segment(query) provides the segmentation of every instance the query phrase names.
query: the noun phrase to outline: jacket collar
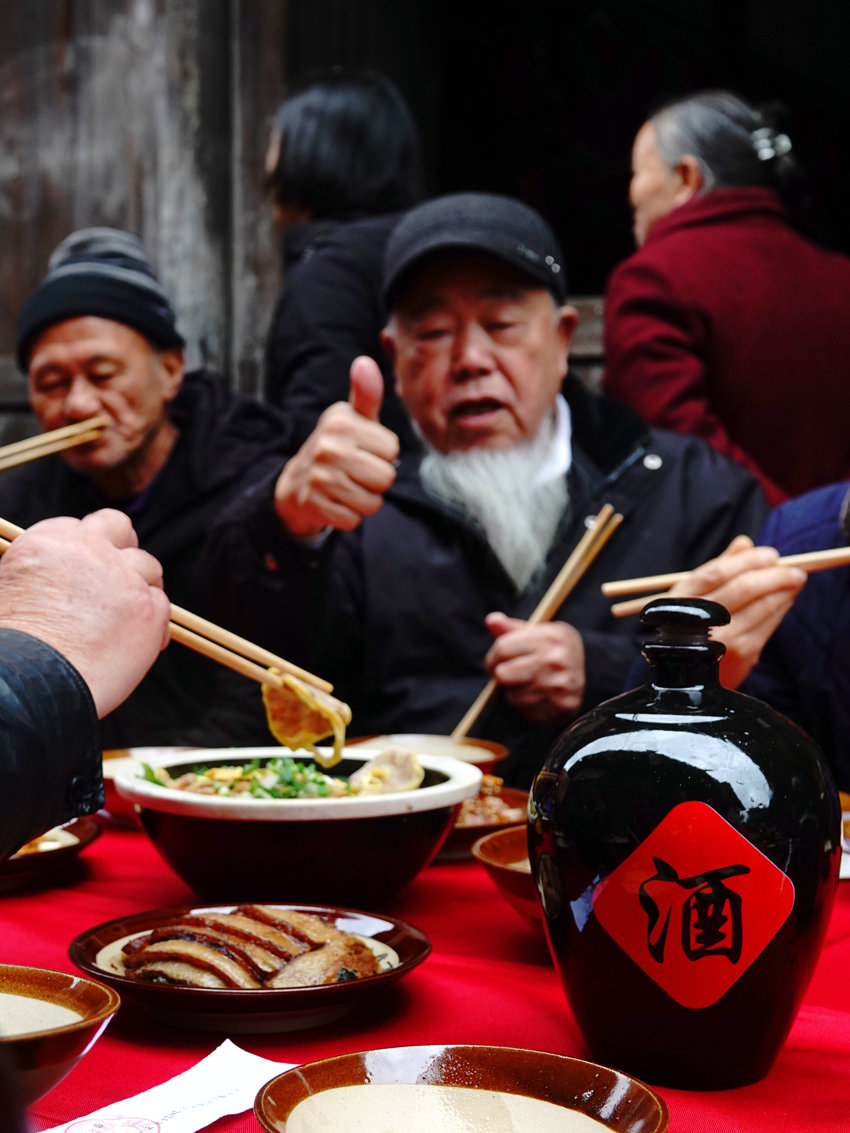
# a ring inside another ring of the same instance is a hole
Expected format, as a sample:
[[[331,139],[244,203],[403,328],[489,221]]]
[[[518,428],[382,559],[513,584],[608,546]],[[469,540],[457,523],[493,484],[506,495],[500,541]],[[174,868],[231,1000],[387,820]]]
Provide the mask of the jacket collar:
[[[711,190],[693,197],[655,222],[647,234],[644,247],[680,229],[759,217],[782,221],[786,219],[786,214],[778,195],[773,189],[757,186]]]

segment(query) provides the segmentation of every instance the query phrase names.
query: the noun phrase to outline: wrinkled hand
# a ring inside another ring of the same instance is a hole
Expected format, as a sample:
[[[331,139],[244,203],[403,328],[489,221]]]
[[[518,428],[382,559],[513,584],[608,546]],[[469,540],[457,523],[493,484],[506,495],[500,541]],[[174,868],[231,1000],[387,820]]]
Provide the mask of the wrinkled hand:
[[[575,716],[580,708],[585,686],[585,662],[583,641],[577,630],[567,623],[556,621],[535,625],[495,612],[487,615],[486,624],[496,639],[486,656],[485,663],[491,675],[501,687],[509,703],[529,720],[536,723],[567,722]]]
[[[799,569],[776,565],[778,551],[768,547],[755,547],[747,536],[738,536],[720,556],[699,567],[686,579],[676,584],[669,592],[672,596],[708,598],[725,606],[732,616],[730,625],[712,629],[712,637],[725,643],[727,651],[720,663],[720,676],[724,685],[734,689],[744,680],[758,660],[762,649],[791,606],[806,580],[806,573]]]
[[[27,632],[57,649],[76,668],[90,688],[99,717],[105,716],[130,694],[168,642],[169,602],[162,589],[162,570],[158,560],[138,547],[137,536],[127,515],[113,510],[102,510],[80,520],[64,517],[41,521],[15,540],[0,561],[0,626]]]
[[[394,433],[379,423],[379,416],[383,395],[383,377],[374,359],[362,356],[352,362],[350,401],[333,404],[321,416],[313,432],[281,472],[275,487],[275,507],[285,527],[293,536],[307,538],[317,535],[329,526],[342,530],[352,530],[367,516],[377,512],[383,501],[383,495],[396,479],[394,462],[399,453],[399,441]]]

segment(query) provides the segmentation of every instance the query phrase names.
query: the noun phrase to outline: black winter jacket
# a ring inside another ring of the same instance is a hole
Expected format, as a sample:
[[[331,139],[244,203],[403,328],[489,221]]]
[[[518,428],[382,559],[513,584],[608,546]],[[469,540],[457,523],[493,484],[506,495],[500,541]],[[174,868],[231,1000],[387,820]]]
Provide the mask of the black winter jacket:
[[[76,669],[59,653],[33,636],[8,629],[0,629],[0,808],[0,859],[17,850],[22,844],[58,824],[99,809],[104,801],[97,719],[90,692]]]
[[[179,430],[179,438],[165,466],[143,494],[128,504],[101,496],[88,479],[76,473],[57,456],[47,457],[0,477],[0,514],[24,527],[56,514],[80,517],[100,507],[118,507],[131,517],[142,547],[162,562],[165,591],[174,603],[196,609],[195,573],[205,536],[230,499],[266,471],[279,470],[290,448],[286,420],[273,408],[230,391],[218,375],[201,370],[187,375],[170,412]],[[213,746],[269,741],[257,685],[174,643],[162,653],[145,679],[127,701],[101,722],[104,748],[151,744],[197,744]]]
[[[385,390],[381,421],[398,435],[403,448],[414,442],[408,414],[395,391],[394,375],[379,338],[387,318],[380,298],[384,251],[389,236],[403,214],[398,212],[348,221],[320,220],[288,227],[284,237],[284,285],[273,314],[266,347],[265,393],[268,400],[284,410],[291,422],[298,445],[310,434],[323,410],[337,401],[349,401],[349,367],[355,357],[366,354],[377,360],[383,374]]]
[[[585,710],[620,692],[642,639],[637,618],[613,619],[599,585],[604,580],[691,568],[718,554],[737,533],[756,533],[767,510],[759,485],[750,475],[699,440],[650,429],[630,411],[569,381],[565,386],[572,413],[573,462],[569,474],[570,502],[541,577],[519,594],[481,535],[442,503],[425,494],[417,475],[417,459],[405,459],[381,509],[351,533],[335,532],[315,551],[286,537],[271,507],[271,485],[258,485],[212,533],[199,582],[205,590],[226,577],[228,587],[217,592],[217,613],[225,622],[328,678],[353,710],[352,734],[451,731],[486,681],[483,659],[493,641],[483,618],[493,610],[526,619],[585,530],[585,522],[608,501],[624,515],[624,523],[556,615],[581,631],[586,657]],[[477,723],[475,734],[507,743],[512,752],[504,768],[509,781],[527,785],[559,730],[527,723],[497,695]]]

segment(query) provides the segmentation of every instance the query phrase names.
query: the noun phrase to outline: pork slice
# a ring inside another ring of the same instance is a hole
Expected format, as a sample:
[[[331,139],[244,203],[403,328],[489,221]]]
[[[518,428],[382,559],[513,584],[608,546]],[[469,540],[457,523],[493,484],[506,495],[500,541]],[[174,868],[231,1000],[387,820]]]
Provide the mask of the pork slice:
[[[163,941],[149,943],[145,948],[125,956],[125,968],[130,975],[151,962],[163,960],[177,962],[214,973],[229,988],[250,989],[260,987],[259,980],[234,957],[227,954],[223,946],[213,946],[193,940],[171,938]]]
[[[132,973],[133,978],[141,982],[186,986],[205,989],[223,989],[229,987],[215,973],[175,961],[157,961],[148,964]]]
[[[307,946],[304,941],[287,932],[284,924],[279,928],[261,920],[245,915],[241,910],[231,914],[208,912],[201,914],[192,914],[183,918],[185,924],[220,931],[249,941],[265,948],[274,955],[285,961],[304,952]]]
[[[279,970],[283,959],[266,948],[226,932],[195,925],[179,923],[156,928],[142,938],[128,943],[123,950],[128,955],[152,943],[175,939],[182,940],[192,940],[221,950],[241,964],[260,982],[267,976]]]
[[[265,986],[269,988],[302,987],[334,983],[353,978],[378,974],[380,969],[376,956],[360,938],[341,933],[339,938],[291,960],[278,974],[266,982]]]
[[[244,905],[239,907],[239,911],[250,917],[255,918],[284,931],[305,942],[312,948],[339,938],[342,934],[340,930],[313,914],[307,914],[291,909],[283,909],[262,905]]]

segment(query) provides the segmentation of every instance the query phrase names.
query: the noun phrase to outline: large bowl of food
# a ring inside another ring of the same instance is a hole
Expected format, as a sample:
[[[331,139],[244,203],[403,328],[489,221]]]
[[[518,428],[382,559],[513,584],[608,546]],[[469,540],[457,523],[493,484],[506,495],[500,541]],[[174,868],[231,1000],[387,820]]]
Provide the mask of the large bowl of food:
[[[0,963],[0,1051],[13,1069],[24,1103],[29,1105],[57,1085],[77,1064],[94,1043],[120,1006],[120,997],[115,991],[97,981],[51,970]]]
[[[134,804],[142,826],[165,861],[201,897],[213,901],[315,903],[373,908],[390,899],[429,863],[448,834],[462,800],[477,794],[482,772],[473,765],[441,757],[360,747],[344,750],[342,761],[326,773],[308,753],[285,753],[280,747],[202,750],[151,759],[141,772],[119,771],[115,778],[117,790]]]
[[[670,1118],[664,1100],[648,1086],[612,1068],[555,1054],[506,1047],[444,1045],[394,1048],[351,1053],[303,1065],[274,1078],[261,1089],[255,1100],[254,1113],[265,1133],[323,1133],[328,1130],[362,1133],[401,1128],[412,1133],[491,1133],[492,1129],[513,1133],[533,1128],[558,1133],[664,1133]]]

